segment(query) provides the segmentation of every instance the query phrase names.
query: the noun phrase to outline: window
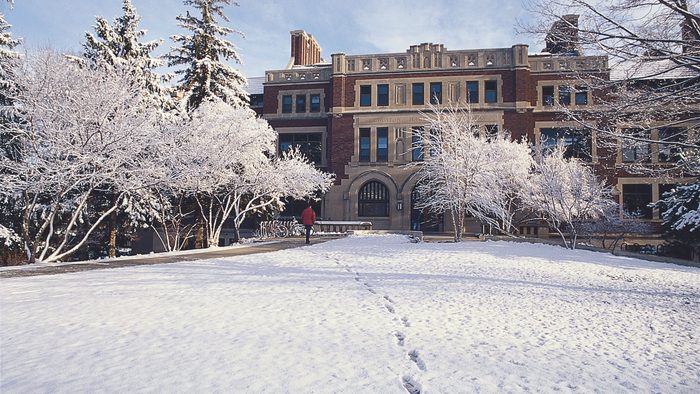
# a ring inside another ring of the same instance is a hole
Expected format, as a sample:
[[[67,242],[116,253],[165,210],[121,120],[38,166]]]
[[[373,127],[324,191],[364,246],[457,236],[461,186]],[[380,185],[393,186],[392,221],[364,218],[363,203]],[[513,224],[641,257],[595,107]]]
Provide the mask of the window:
[[[377,128],[377,148],[376,152],[377,158],[375,159],[379,162],[384,162],[388,161],[388,128],[385,127],[381,128]]]
[[[292,96],[290,95],[284,95],[282,98],[282,113],[291,113],[292,111]]]
[[[263,95],[261,94],[251,94],[250,97],[250,107],[253,108],[262,108],[264,103]]]
[[[544,128],[540,130],[540,141],[543,146],[549,150],[553,149],[560,142],[564,145],[565,149],[564,158],[577,158],[584,161],[591,162],[591,151],[592,141],[590,131],[583,129],[557,128]]]
[[[279,149],[280,153],[296,147],[312,162],[318,164],[322,164],[322,137],[321,133],[279,133]]]
[[[478,103],[479,101],[479,82],[477,81],[468,81],[467,84],[467,88],[468,102],[471,103]]]
[[[442,83],[440,82],[434,82],[430,83],[430,103],[433,104],[440,104],[442,101]]]
[[[412,156],[412,161],[423,161],[424,156],[423,155],[423,146],[421,136],[421,132],[423,131],[423,127],[414,127],[412,133],[412,142],[411,146]]]
[[[404,84],[397,84],[395,88],[395,104],[401,105],[405,105],[406,103],[406,85]]]
[[[588,88],[585,86],[576,86],[575,100],[575,104],[578,105],[587,105],[588,103]]]
[[[371,106],[371,85],[361,85],[360,88],[360,106]]]
[[[387,84],[381,84],[377,85],[377,105],[380,106],[388,106],[389,104],[389,85]]]
[[[311,94],[310,97],[310,112],[320,112],[320,94]]]
[[[664,144],[663,141],[668,142],[682,142],[684,139],[684,128],[666,127],[659,129],[659,149],[658,160],[661,162],[674,162],[680,160],[681,154],[681,148],[670,144]]]
[[[651,219],[653,211],[651,207],[647,206],[652,202],[652,185],[648,184],[623,184],[623,209],[628,213],[640,218]]]
[[[424,84],[422,83],[413,83],[412,88],[412,104],[415,105],[423,105],[424,103]]]
[[[359,152],[359,161],[364,162],[370,161],[371,140],[370,139],[370,128],[360,128]]]
[[[377,181],[371,181],[364,185],[360,190],[358,196],[358,216],[363,217],[389,217],[389,194],[387,188],[381,183]]]
[[[650,161],[650,145],[648,142],[640,141],[635,141],[626,139],[623,140],[622,157],[622,161],[627,163],[638,162],[643,162]],[[640,129],[624,129],[623,134],[641,138],[649,138],[649,134]]]
[[[297,113],[301,113],[306,112],[306,95],[296,95],[296,111]]]
[[[542,94],[543,106],[553,106],[554,104],[554,86],[543,86],[542,89]]]
[[[559,86],[559,104],[563,106],[569,106],[571,103],[571,91],[570,87],[566,86]]]
[[[495,103],[498,101],[497,88],[497,81],[493,80],[489,81],[485,81],[485,102],[490,103]]]

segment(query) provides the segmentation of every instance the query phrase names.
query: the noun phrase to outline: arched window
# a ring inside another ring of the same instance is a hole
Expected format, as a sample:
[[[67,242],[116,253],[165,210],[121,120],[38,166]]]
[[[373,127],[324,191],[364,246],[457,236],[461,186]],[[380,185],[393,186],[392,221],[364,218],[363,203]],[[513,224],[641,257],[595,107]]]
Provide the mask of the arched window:
[[[389,195],[388,190],[385,185],[377,181],[371,181],[362,186],[358,195],[358,216],[363,217],[389,217]]]

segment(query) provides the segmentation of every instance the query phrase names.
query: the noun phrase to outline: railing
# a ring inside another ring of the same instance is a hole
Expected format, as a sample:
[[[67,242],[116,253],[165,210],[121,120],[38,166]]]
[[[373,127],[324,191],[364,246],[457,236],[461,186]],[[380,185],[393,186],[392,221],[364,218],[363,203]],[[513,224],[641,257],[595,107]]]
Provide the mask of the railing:
[[[294,217],[290,219],[275,219],[267,221],[264,221],[259,224],[259,228],[255,235],[259,238],[284,238],[289,236],[300,235],[304,234],[304,226],[298,223]]]
[[[255,234],[259,238],[285,238],[291,236],[301,236],[305,235],[305,226],[293,218],[275,219],[261,222],[258,229]],[[358,230],[372,230],[372,223],[363,221],[326,221],[320,220],[315,223],[312,230],[312,234],[318,234],[322,233],[329,234],[344,234],[349,231]]]
[[[315,228],[317,228],[317,232],[324,233],[346,233],[347,231],[358,230],[372,230],[372,223],[364,221],[317,221],[315,224]]]

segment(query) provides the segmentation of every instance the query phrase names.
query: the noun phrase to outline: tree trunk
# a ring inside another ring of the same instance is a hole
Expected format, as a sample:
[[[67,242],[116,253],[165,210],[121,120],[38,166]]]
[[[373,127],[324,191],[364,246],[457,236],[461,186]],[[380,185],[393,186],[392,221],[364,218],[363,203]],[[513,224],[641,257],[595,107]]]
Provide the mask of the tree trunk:
[[[116,257],[117,241],[117,210],[114,210],[110,215],[109,224],[108,229],[109,227],[109,232],[108,255],[110,257]],[[112,205],[114,205],[117,203],[116,196],[113,196]]]
[[[197,221],[195,233],[195,247],[196,249],[200,249],[204,247],[204,227],[203,223],[201,219],[197,219]]]
[[[240,228],[238,224],[236,223],[234,223],[234,241],[235,243],[239,243],[241,238],[240,237]]]

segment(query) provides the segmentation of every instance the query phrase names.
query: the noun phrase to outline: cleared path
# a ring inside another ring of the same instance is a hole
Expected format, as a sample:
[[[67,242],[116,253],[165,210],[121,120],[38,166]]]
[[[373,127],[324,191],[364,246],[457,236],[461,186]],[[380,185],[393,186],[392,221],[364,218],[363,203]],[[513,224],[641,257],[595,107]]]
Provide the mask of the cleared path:
[[[33,267],[24,266],[20,269],[9,269],[0,271],[0,278],[29,277],[27,276],[49,275],[105,269],[147,265],[160,264],[235,256],[247,255],[271,252],[304,246],[304,238],[287,238],[265,242],[254,243],[240,247],[226,247],[214,249],[205,249],[200,252],[190,253],[179,255],[167,255],[161,256],[145,255],[142,259],[131,257],[127,259],[119,259],[89,262],[59,264],[55,265],[37,265]],[[312,239],[312,245],[322,243],[338,237],[325,237],[320,239]]]

